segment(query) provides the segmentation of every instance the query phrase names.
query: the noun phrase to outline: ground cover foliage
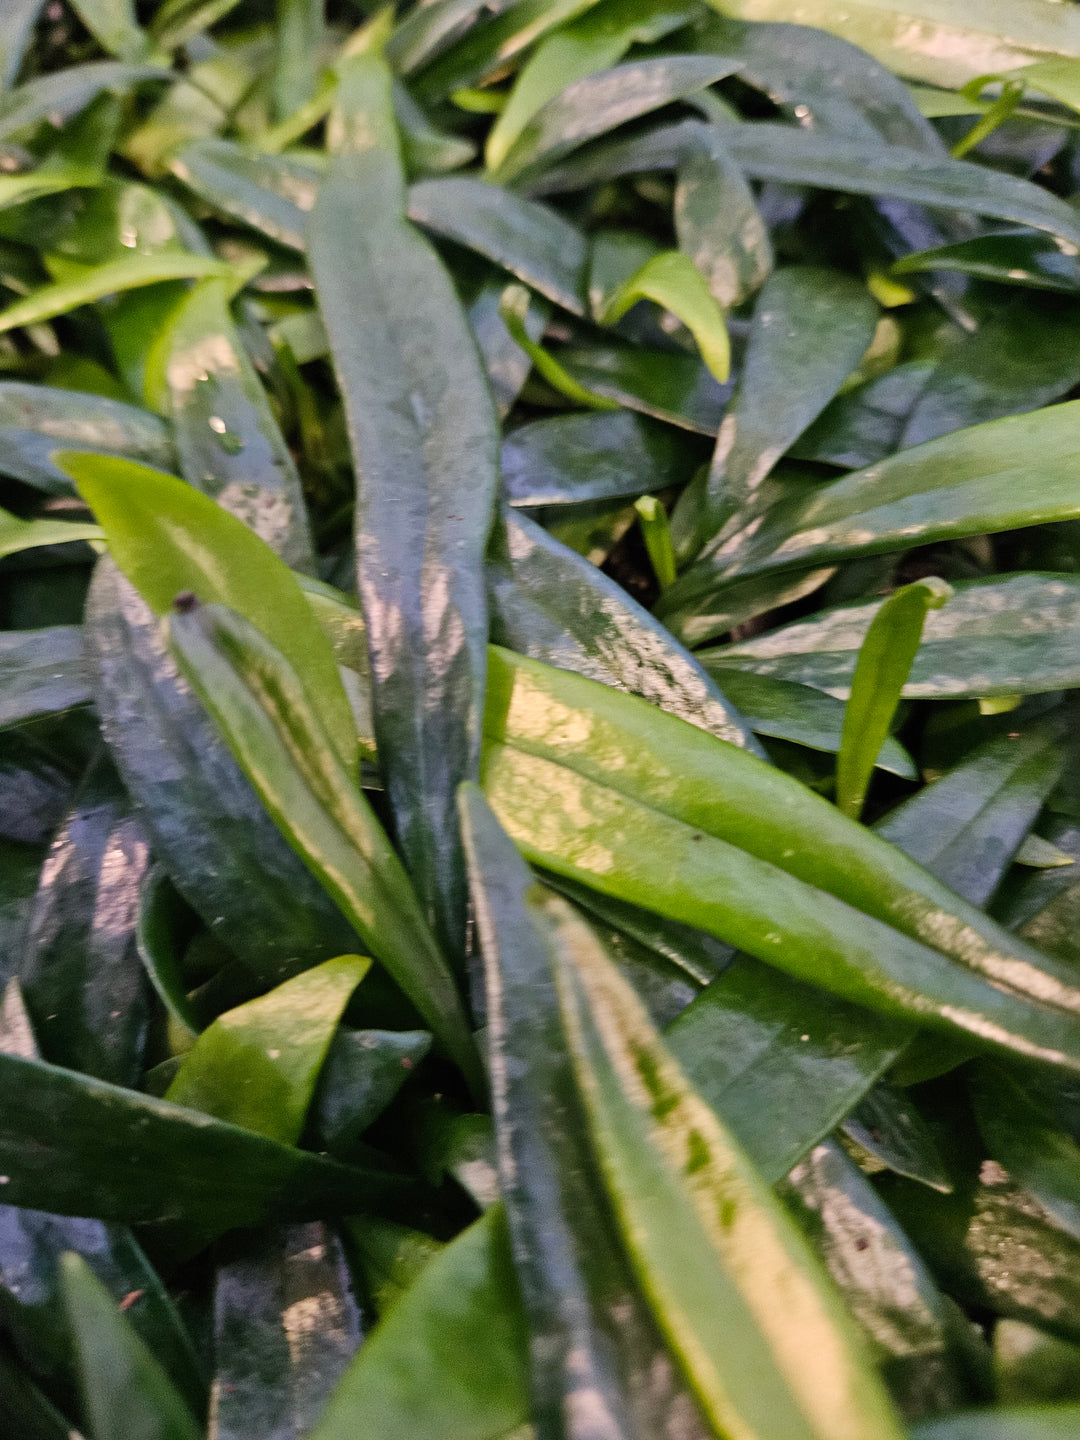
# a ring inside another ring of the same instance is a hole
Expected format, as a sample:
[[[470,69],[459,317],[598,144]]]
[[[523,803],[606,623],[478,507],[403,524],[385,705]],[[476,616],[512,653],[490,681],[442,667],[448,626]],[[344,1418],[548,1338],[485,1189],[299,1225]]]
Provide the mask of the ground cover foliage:
[[[0,1433],[23,1440],[950,1440],[1058,1440],[1080,1429],[1080,400],[1080,8],[1048,0],[783,5],[765,0],[439,0],[371,12],[342,0],[5,0],[0,41]]]

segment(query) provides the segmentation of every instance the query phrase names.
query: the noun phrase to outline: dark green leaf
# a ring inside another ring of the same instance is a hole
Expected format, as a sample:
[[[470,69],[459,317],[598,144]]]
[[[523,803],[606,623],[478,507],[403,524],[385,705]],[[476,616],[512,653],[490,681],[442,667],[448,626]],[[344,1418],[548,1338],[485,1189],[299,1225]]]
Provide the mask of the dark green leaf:
[[[262,1231],[237,1241],[214,1275],[214,1375],[212,1407],[214,1440],[297,1440],[309,1432],[361,1341],[361,1317],[339,1237],[321,1222]]]
[[[76,447],[124,456],[167,471],[175,465],[174,449],[164,423],[155,415],[109,398],[14,381],[0,381],[0,472],[52,494],[71,494],[71,479],[53,463],[50,452],[59,447]]]
[[[788,681],[733,668],[718,674],[721,688],[756,734],[785,740],[830,753],[836,753],[840,747],[844,710],[842,703],[823,691]],[[908,780],[918,779],[914,763],[899,742],[889,737],[882,746],[875,762],[879,768]],[[890,835],[893,842],[908,847]]]
[[[76,626],[52,626],[30,631],[11,631],[0,633],[0,728],[18,725],[37,717],[57,714],[88,703],[91,699],[89,669],[84,654],[81,632]]]
[[[681,1381],[667,1354],[610,1224],[602,1186],[583,1134],[585,1122],[564,1037],[546,938],[526,904],[535,882],[478,791],[463,788],[460,801],[470,869],[470,886],[485,963],[489,1046],[501,1185],[524,1307],[529,1320],[534,1420],[543,1428],[564,1428],[568,1440],[587,1440],[600,1414],[611,1433],[645,1433],[659,1437],[703,1433]]]
[[[335,1035],[319,1077],[310,1122],[321,1145],[336,1156],[347,1159],[361,1133],[382,1113],[429,1051],[432,1037],[427,1031],[355,1030],[341,1027]]]
[[[0,1077],[7,1100],[0,1118],[0,1166],[7,1177],[3,1198],[12,1205],[131,1223],[191,1221],[221,1230],[283,1215],[303,1217],[381,1205],[391,1197],[401,1202],[409,1183],[388,1171],[341,1165],[157,1099],[38,1062],[0,1055]]]
[[[696,660],[622,590],[584,559],[568,549],[528,519],[504,508],[501,532],[497,530],[488,570],[493,639],[519,652],[635,694],[733,744],[754,748],[754,743],[738,715],[702,671]]]
[[[559,360],[572,377],[594,394],[677,427],[715,437],[722,420],[730,388],[721,386],[697,358],[683,352],[655,350],[612,340],[605,344],[571,345],[559,350]]]
[[[1009,284],[1074,294],[1080,292],[1080,262],[1071,244],[1046,234],[1024,228],[1009,228],[901,257],[892,267],[895,274],[912,274],[930,270],[959,273]]]
[[[908,697],[946,699],[1048,692],[1077,685],[1080,666],[1077,632],[1080,583],[1075,576],[1030,572],[956,584],[948,607],[928,615],[921,644],[902,694]],[[837,607],[750,640],[700,653],[699,658],[722,686],[725,668],[733,666],[817,687],[845,699],[849,692],[856,656],[867,629],[882,602],[875,600]]]
[[[327,736],[285,659],[246,621],[219,606],[203,606],[190,613],[173,615],[170,634],[186,673],[281,832],[413,1003],[476,1088],[479,1084],[470,1026],[450,971],[433,938],[397,856],[362,795],[344,771]]]
[[[240,519],[294,569],[310,571],[315,567],[303,498],[295,464],[277,426],[266,394],[229,313],[227,289],[223,281],[210,279],[194,288],[155,343],[159,369],[160,408],[171,415],[183,478]]]
[[[1080,1405],[1069,1404],[1057,1406],[974,1411],[923,1423],[912,1431],[913,1440],[1071,1440],[1080,1421]]]
[[[149,1016],[145,977],[134,942],[139,893],[149,862],[148,843],[138,820],[131,816],[110,764],[94,766],[51,846],[43,868],[19,965],[19,975],[43,1055],[53,1063],[122,1085],[134,1085],[140,1076]]]
[[[952,1183],[930,1128],[905,1093],[886,1084],[880,1083],[873,1087],[847,1118],[841,1128],[848,1140],[854,1142],[859,1157],[869,1156],[873,1163],[947,1193],[952,1189]]]
[[[774,259],[769,233],[746,180],[725,149],[718,133],[709,129],[703,133],[698,144],[691,146],[678,169],[673,214],[679,245],[708,280],[710,290],[720,305],[727,308],[741,303],[767,280]]]
[[[356,530],[359,587],[372,659],[374,720],[381,767],[400,844],[428,917],[454,952],[464,941],[464,885],[453,797],[457,783],[475,773],[478,762],[487,626],[482,560],[497,486],[497,420],[477,351],[449,277],[432,250],[407,221],[400,166],[388,128],[388,72],[370,68],[356,71],[356,93],[350,102],[358,135],[367,127],[370,147],[337,157],[312,220],[312,262],[319,301],[345,403],[358,491]]]
[[[993,1357],[997,1396],[1003,1405],[1017,1405],[1027,1403],[1062,1403],[1071,1400],[1080,1385],[1080,1347],[1020,1321],[1000,1320],[993,1329]]]

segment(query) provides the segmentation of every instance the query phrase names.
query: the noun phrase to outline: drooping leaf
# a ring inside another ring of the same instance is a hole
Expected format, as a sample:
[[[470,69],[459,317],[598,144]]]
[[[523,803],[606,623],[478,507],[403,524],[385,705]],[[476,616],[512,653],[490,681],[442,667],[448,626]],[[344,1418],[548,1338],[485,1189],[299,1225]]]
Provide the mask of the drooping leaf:
[[[618,288],[608,301],[601,317],[604,323],[614,324],[635,304],[642,300],[652,300],[681,320],[692,334],[707,368],[722,385],[728,380],[730,372],[730,346],[722,310],[712,295],[704,277],[689,257],[679,250],[661,252],[649,259]]]
[[[48,519],[27,520],[0,509],[0,559],[30,549],[85,540],[101,540],[104,533],[98,525],[79,522]]]
[[[380,759],[398,837],[427,914],[453,951],[461,945],[464,923],[463,874],[453,796],[457,784],[477,771],[487,624],[482,565],[497,483],[497,419],[472,337],[448,276],[430,248],[405,218],[404,189],[389,110],[389,71],[363,59],[356,62],[355,91],[347,100],[357,147],[337,158],[312,219],[311,256],[317,292],[343,394],[358,485],[356,528],[359,586],[372,658],[374,719]]]
[[[58,124],[75,116],[104,91],[123,93],[144,81],[172,79],[171,72],[160,67],[147,64],[130,65],[114,61],[90,61],[37,77],[7,91],[0,100],[0,142],[47,118]]]

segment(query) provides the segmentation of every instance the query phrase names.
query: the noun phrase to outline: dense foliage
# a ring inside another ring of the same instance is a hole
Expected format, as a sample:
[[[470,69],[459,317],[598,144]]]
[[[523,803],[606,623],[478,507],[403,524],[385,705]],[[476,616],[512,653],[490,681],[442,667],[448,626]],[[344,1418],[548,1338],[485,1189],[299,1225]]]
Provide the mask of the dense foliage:
[[[961,1440],[1059,1440],[1080,1434],[1080,420],[1080,61],[1080,9],[1070,0],[806,0],[432,0],[368,13],[344,0],[4,0],[0,7],[0,1269],[0,1434],[24,1440]]]

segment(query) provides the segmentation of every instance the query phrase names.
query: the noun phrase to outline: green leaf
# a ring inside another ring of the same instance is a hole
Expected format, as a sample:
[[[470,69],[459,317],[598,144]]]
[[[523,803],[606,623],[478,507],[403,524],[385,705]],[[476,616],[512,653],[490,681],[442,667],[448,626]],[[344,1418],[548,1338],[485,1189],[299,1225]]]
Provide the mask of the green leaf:
[[[219,606],[202,606],[192,612],[172,616],[170,638],[187,675],[282,834],[341,909],[371,952],[388,970],[475,1086],[479,1086],[469,1023],[449,969],[437,947],[396,854],[360,792],[346,774],[295,675],[281,655],[246,621]]]
[[[1031,572],[957,583],[948,607],[927,616],[921,645],[902,693],[909,698],[952,699],[1048,692],[1077,685],[1080,672],[1080,655],[1075,638],[1080,584],[1074,576]],[[858,650],[881,600],[843,605],[746,641],[698,653],[700,660],[721,685],[729,666],[814,686],[846,699]]]
[[[712,295],[704,277],[687,255],[677,250],[668,250],[653,256],[622,284],[606,304],[601,320],[606,324],[614,324],[638,302],[646,299],[654,301],[682,321],[694,337],[706,366],[722,385],[728,380],[730,369],[730,347],[723,312]]]
[[[1080,1404],[1062,1404],[1057,1406],[973,1411],[922,1423],[912,1431],[913,1440],[1070,1440],[1080,1419]]]
[[[565,371],[592,396],[607,400],[678,427],[714,437],[722,421],[730,387],[721,387],[700,360],[690,354],[644,348],[611,339],[605,344],[577,344],[561,348],[558,357]]]
[[[987,742],[940,779],[916,793],[884,817],[876,826],[877,833],[903,850],[974,904],[987,905],[1016,850],[1063,770],[1064,754],[1058,737],[1051,726],[1033,726]]]
[[[717,131],[705,129],[699,143],[691,146],[678,168],[673,215],[679,247],[705,277],[716,302],[726,310],[743,302],[765,282],[773,265],[773,252],[768,230],[743,174],[729,156]]]
[[[722,689],[756,734],[781,739],[828,753],[836,753],[840,748],[844,708],[834,697],[812,687],[732,668],[721,673],[718,679]],[[885,740],[875,761],[879,768],[908,780],[916,780],[918,776],[914,763],[899,742],[890,737]]]
[[[136,254],[127,258],[92,267],[77,277],[42,288],[0,311],[0,334],[59,316],[79,307],[118,293],[167,281],[213,276],[234,279],[236,272],[233,266],[212,256],[162,250],[153,254]]]
[[[124,61],[136,62],[145,57],[149,48],[149,38],[137,23],[133,0],[72,0],[73,7],[80,19],[104,50]]]
[[[328,896],[287,845],[199,702],[180,675],[155,616],[110,560],[98,564],[89,592],[86,617],[86,649],[95,671],[96,698],[109,747],[161,860],[174,884],[216,937],[235,953],[259,982],[268,987],[309,966],[355,948],[356,937]]]
[[[41,716],[55,715],[87,704],[91,701],[89,668],[84,655],[81,631],[77,626],[49,626],[29,631],[7,631],[0,634],[0,729],[19,725]]]
[[[338,1157],[347,1159],[362,1132],[383,1112],[430,1049],[432,1037],[427,1031],[356,1030],[339,1028],[330,1046],[316,1089],[310,1122],[321,1145]]]
[[[71,1440],[72,1432],[69,1421],[57,1410],[21,1367],[6,1346],[0,1349],[0,1421],[25,1440]]]
[[[539,172],[586,142],[641,116],[699,91],[732,73],[737,63],[715,57],[676,55],[627,63],[571,83],[534,115],[507,152],[493,176],[502,183],[522,180]]]
[[[44,0],[13,0],[7,9],[5,33],[0,44],[0,90],[7,90],[15,81],[39,14],[44,5]]]
[[[131,65],[113,61],[91,61],[39,76],[7,92],[0,99],[0,143],[47,118],[55,125],[63,124],[84,109],[103,92],[123,93],[148,80],[172,80],[172,71],[153,65]]]
[[[752,748],[754,743],[739,717],[689,654],[619,586],[524,516],[503,509],[502,528],[495,532],[488,569],[493,639],[517,652],[643,697],[655,705],[731,743]]]
[[[427,916],[454,953],[464,935],[464,876],[453,796],[458,782],[477,773],[487,630],[482,560],[497,488],[498,423],[480,360],[450,278],[431,248],[405,218],[404,188],[389,115],[389,72],[378,62],[363,58],[355,63],[355,93],[344,98],[360,148],[336,157],[312,218],[310,263],[342,393],[358,487],[356,522],[358,581],[372,659],[374,715],[380,762],[398,838]]]
[[[942,608],[952,596],[952,589],[942,580],[933,577],[901,588],[888,597],[876,612],[859,649],[845,713],[837,765],[836,802],[841,811],[857,820],[860,816],[877,757],[890,732],[900,698],[920,642],[926,613]]]
[[[361,1342],[362,1319],[340,1238],[324,1224],[314,1223],[260,1231],[229,1247],[226,1262],[218,1266],[213,1280],[214,1376],[212,1403],[214,1440],[296,1440],[315,1424],[330,1394]],[[296,1323],[300,1316],[311,1317],[311,1323]]]
[[[798,782],[739,750],[640,702],[581,677],[492,651],[483,781],[494,810],[528,859],[607,893],[684,921],[845,999],[919,1023],[955,1025],[979,1041],[1013,1046],[1061,1063],[1075,1048],[1071,972],[1012,938],[892,847],[858,826]]]
[[[139,956],[156,993],[168,1012],[170,1046],[175,1052],[189,1049],[202,1027],[188,995],[182,964],[181,944],[182,922],[186,906],[169,880],[164,869],[156,866],[147,873],[140,895],[135,940]]]
[[[1066,1403],[1075,1395],[1080,1377],[1080,1347],[1020,1321],[1000,1320],[995,1327],[993,1336],[994,1368],[997,1395],[1003,1405],[1014,1405],[1029,1403]]]
[[[598,394],[579,383],[563,366],[558,359],[530,337],[528,330],[530,295],[525,286],[511,285],[504,290],[499,303],[499,315],[517,346],[526,353],[539,374],[557,392],[576,404],[603,411],[618,409],[618,402]]]
[[[202,601],[226,603],[266,630],[294,666],[308,695],[319,707],[338,753],[348,770],[355,766],[357,753],[354,723],[332,652],[303,595],[284,562],[241,521],[183,482],[129,461],[68,451],[56,455],[57,462],[75,481],[80,493],[103,524],[113,558],[157,615],[167,614],[178,594],[193,593]]]
[[[410,1186],[402,1177],[374,1167],[344,1166],[146,1095],[35,1061],[0,1055],[0,1076],[10,1102],[0,1123],[0,1167],[8,1178],[3,1197],[11,1205],[128,1223],[192,1222],[222,1229],[253,1224],[281,1215],[312,1216],[402,1200]]]
[[[769,491],[761,489],[779,459],[816,417],[859,362],[871,341],[879,310],[864,287],[848,277],[814,267],[792,267],[775,272],[758,296],[737,388],[718,434],[700,514],[693,515],[693,492],[685,492],[676,521],[681,556],[688,559],[703,541],[716,536],[708,550],[724,545],[728,531],[720,527],[733,517],[737,529],[765,506]],[[674,587],[665,604],[674,606],[684,587]],[[684,541],[682,531],[694,536]]]
[[[629,498],[685,482],[701,460],[698,446],[677,430],[626,410],[618,410],[607,413],[573,413],[531,421],[511,431],[504,439],[501,454],[501,473],[504,491],[511,504],[526,508],[554,505],[570,505],[600,500]]]
[[[311,571],[314,561],[300,480],[261,383],[230,316],[226,282],[211,278],[196,286],[176,310],[164,332],[157,337],[148,366],[148,386],[154,406],[171,415],[182,475],[190,483],[242,520],[292,568]]]
[[[407,209],[408,218],[429,232],[473,249],[564,309],[578,315],[584,314],[583,284],[587,245],[579,231],[551,208],[467,176],[422,181],[409,187]]]
[[[989,1152],[1020,1187],[1033,1196],[1058,1225],[1080,1241],[1080,1146],[1056,1121],[1025,1084],[1023,1078],[1000,1067],[979,1064],[971,1077],[971,1095],[980,1132]]]
[[[359,1424],[390,1440],[509,1440],[530,1418],[524,1331],[503,1212],[496,1206],[432,1259],[375,1328],[347,1370],[309,1440],[353,1440]]]
[[[953,243],[905,255],[894,262],[892,269],[898,275],[914,274],[930,270],[952,272],[1009,284],[1074,294],[1080,291],[1080,261],[1070,244],[1045,234],[1025,228],[1007,228]]]
[[[97,764],[89,772],[73,809],[63,818],[42,870],[26,939],[18,963],[18,972],[42,1052],[50,1062],[122,1085],[136,1085],[141,1072],[150,1013],[144,975],[134,942],[139,891],[150,860],[146,835],[129,810],[110,764]]]
[[[924,1262],[864,1175],[833,1140],[817,1146],[792,1172],[780,1192],[822,1260],[868,1342],[897,1405],[908,1420],[954,1409],[969,1399],[958,1332],[967,1322],[938,1291]]]
[[[643,539],[657,583],[662,590],[674,583],[676,576],[676,561],[667,514],[655,496],[641,496],[635,503]]]
[[[318,1077],[346,1003],[370,964],[352,955],[329,961],[218,1017],[194,1042],[164,1098],[288,1145],[298,1143]]]
[[[0,509],[0,559],[26,550],[84,540],[100,540],[105,537],[102,529],[94,524],[46,519],[36,520],[26,520]]]
[[[901,1053],[911,1033],[904,1023],[840,1002],[743,954],[667,1028],[665,1041],[702,1097],[716,1110],[769,1184],[779,1181],[819,1142],[837,1126]]]
[[[305,247],[306,215],[314,206],[321,178],[318,171],[301,162],[285,157],[250,153],[231,141],[205,138],[184,146],[168,159],[171,172],[213,208],[287,246],[302,251]]]
[[[563,901],[543,902],[557,956],[556,977],[570,1048],[592,1140],[618,1225],[640,1283],[712,1426],[751,1435],[861,1435],[883,1437],[899,1433],[898,1424],[836,1297],[764,1181],[714,1114],[688,1082],[628,985]],[[804,1343],[807,1333],[817,1337],[811,1350]]]
[[[178,1440],[199,1440],[201,1429],[176,1392],[156,1359],[137,1337],[110,1296],[81,1257],[69,1252],[61,1260],[65,1300],[75,1341],[80,1374],[82,1407],[94,1440]]]
[[[947,1194],[954,1187],[929,1126],[904,1092],[883,1082],[872,1088],[847,1118],[841,1127],[844,1137],[853,1145],[855,1156],[870,1170],[885,1168]]]
[[[584,1135],[585,1122],[562,1027],[547,940],[526,902],[541,891],[478,791],[463,786],[460,796],[472,894],[484,959],[488,1002],[488,1037],[502,1190],[523,1304],[529,1320],[534,1420],[541,1426],[563,1424],[569,1440],[585,1440],[596,1405],[620,1427],[647,1426],[650,1434],[673,1437],[687,1420],[685,1386],[673,1372],[608,1218],[602,1187]],[[619,1314],[619,1356],[612,1357],[608,1317]]]
[[[485,148],[485,160],[488,170],[496,171],[527,124],[542,106],[570,84],[614,65],[634,43],[650,43],[693,16],[697,6],[668,0],[606,0],[564,24],[543,39],[522,68],[506,104],[488,136]]]
[[[175,450],[163,421],[148,412],[110,398],[17,381],[1,381],[0,386],[0,469],[4,474],[51,494],[71,494],[71,481],[52,461],[52,451],[61,445],[123,456],[168,471],[175,465]]]

